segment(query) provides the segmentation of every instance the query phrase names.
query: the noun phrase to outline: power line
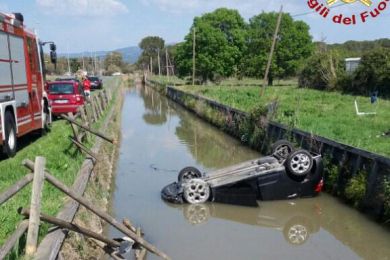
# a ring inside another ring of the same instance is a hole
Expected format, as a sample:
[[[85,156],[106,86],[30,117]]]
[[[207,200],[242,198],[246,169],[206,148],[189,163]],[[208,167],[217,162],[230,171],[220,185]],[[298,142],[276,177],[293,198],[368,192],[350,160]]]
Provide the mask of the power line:
[[[304,16],[315,13],[317,13],[317,11],[311,11],[307,12],[299,14],[292,15],[293,19],[295,17]],[[342,4],[335,5],[331,7],[328,8],[330,9],[334,9],[345,5],[348,3],[340,3]]]

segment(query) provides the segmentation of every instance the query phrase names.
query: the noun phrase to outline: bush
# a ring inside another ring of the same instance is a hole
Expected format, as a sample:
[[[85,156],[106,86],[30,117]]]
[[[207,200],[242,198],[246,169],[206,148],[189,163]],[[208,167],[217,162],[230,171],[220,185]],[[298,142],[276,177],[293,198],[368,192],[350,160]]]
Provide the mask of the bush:
[[[367,95],[374,91],[379,91],[379,95],[387,97],[390,97],[390,49],[380,48],[372,51],[364,55],[359,66],[353,75],[352,84],[352,89],[348,89],[346,84],[344,88],[350,92],[358,94]]]
[[[361,202],[364,197],[366,193],[366,186],[367,180],[366,173],[362,171],[350,180],[345,190],[345,195],[347,199],[351,200],[354,204],[355,207],[358,207],[360,202]]]
[[[379,91],[379,95],[385,97],[390,97],[390,49],[382,48],[378,48],[369,52],[362,56],[361,62],[356,71],[352,74],[345,73],[345,62],[337,52],[315,53],[307,62],[305,66],[299,74],[299,87],[313,88],[320,90],[340,90],[346,93],[364,95],[368,95],[375,91]]]
[[[339,76],[344,74],[343,68],[343,64],[342,60],[337,52],[318,52],[308,59],[305,66],[299,74],[299,87],[307,88],[311,88],[319,90],[335,90],[337,87],[337,80]]]
[[[386,177],[383,184],[384,190],[384,212],[385,218],[387,218],[389,222],[390,218],[390,177]]]
[[[259,148],[261,144],[264,139],[268,123],[267,116],[268,111],[267,107],[257,107],[250,112],[248,116],[240,123],[239,128],[239,133],[241,137],[241,141],[248,144],[254,148]]]

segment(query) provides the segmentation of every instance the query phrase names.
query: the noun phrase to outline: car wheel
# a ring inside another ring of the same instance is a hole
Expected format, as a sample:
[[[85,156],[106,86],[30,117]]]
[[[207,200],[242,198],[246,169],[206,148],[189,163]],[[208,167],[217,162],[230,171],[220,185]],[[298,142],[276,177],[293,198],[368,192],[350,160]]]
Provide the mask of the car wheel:
[[[202,176],[202,174],[197,168],[193,167],[187,167],[183,169],[179,172],[178,178],[178,182],[180,183],[187,182],[192,179],[201,178]]]
[[[271,148],[272,150],[272,154],[277,156],[283,159],[287,159],[289,155],[294,149],[293,145],[288,141],[284,140],[279,140],[273,144]]]
[[[184,197],[184,198],[188,203],[193,204],[199,204],[204,203],[209,200],[210,196],[210,188],[208,184],[204,181],[200,179],[192,179],[185,183],[183,191]]]
[[[3,145],[4,153],[10,158],[14,156],[15,156],[17,149],[17,141],[16,126],[14,117],[11,112],[7,111],[4,118],[5,122],[5,140]]]
[[[311,155],[308,151],[304,150],[297,150],[290,154],[286,162],[286,166],[289,172],[295,176],[300,177],[306,176],[311,170],[313,166],[313,159]]]

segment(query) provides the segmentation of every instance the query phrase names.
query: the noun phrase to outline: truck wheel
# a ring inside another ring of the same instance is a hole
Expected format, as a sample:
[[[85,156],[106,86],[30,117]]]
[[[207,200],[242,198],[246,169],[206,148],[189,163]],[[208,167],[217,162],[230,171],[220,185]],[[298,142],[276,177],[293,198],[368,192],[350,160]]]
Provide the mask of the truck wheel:
[[[50,113],[47,107],[46,109],[45,107],[44,112],[42,115],[43,127],[41,130],[41,132],[42,136],[49,132],[50,130]]]
[[[14,157],[16,153],[17,148],[17,144],[16,127],[15,120],[11,112],[7,111],[5,114],[4,120],[5,124],[4,131],[5,129],[5,138],[3,146],[4,152],[9,158]]]
[[[202,176],[202,174],[197,168],[193,167],[187,167],[183,169],[179,172],[178,178],[178,182],[180,183],[187,182],[192,179],[201,178]]]
[[[288,141],[284,140],[279,140],[273,144],[271,148],[272,150],[272,154],[277,156],[283,159],[287,159],[289,154],[294,150],[294,148],[292,144]]]
[[[200,179],[191,179],[185,184],[184,189],[184,198],[188,203],[193,204],[198,204],[205,203],[210,197],[210,188],[208,184],[204,181]]]
[[[313,166],[313,159],[311,155],[308,151],[304,150],[297,150],[290,154],[286,162],[286,166],[289,172],[295,176],[299,177],[303,177],[307,175],[311,170]]]

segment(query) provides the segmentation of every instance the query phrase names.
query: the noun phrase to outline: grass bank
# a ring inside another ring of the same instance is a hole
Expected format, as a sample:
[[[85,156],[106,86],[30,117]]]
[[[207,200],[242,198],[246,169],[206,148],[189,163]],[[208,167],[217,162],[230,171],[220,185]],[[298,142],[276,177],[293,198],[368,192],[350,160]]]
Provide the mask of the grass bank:
[[[101,209],[107,211],[111,197],[111,190],[114,177],[116,160],[119,149],[119,145],[113,145],[107,142],[103,142],[98,154],[100,159],[97,162],[92,173],[85,192],[84,197]],[[74,232],[70,232],[69,236],[65,241],[59,254],[61,259],[93,259],[103,257],[104,252],[92,242],[81,235]],[[110,115],[109,124],[109,128],[104,130],[105,134],[117,140],[120,140],[121,114],[123,99],[122,91],[128,83],[127,78],[121,82],[122,86],[113,97],[111,104],[106,111],[109,114],[112,108],[114,112]],[[104,233],[106,223],[93,213],[81,205],[73,222],[73,223],[98,233]]]
[[[240,79],[234,78],[228,78],[220,81],[217,85],[224,86],[262,86],[263,80],[259,79],[251,78],[244,78]],[[189,79],[181,79],[176,76],[170,76],[169,78],[166,76],[152,75],[148,75],[148,79],[159,82],[166,85],[191,85],[193,80]],[[299,83],[297,78],[293,78],[291,79],[287,79],[275,80],[275,84],[279,86],[295,86]]]
[[[77,152],[68,137],[72,134],[70,126],[62,120],[58,120],[53,123],[51,130],[48,134],[40,138],[35,138],[33,133],[22,139],[28,140],[36,140],[30,143],[20,150],[14,158],[0,161],[0,193],[4,191],[25,175],[27,171],[21,164],[23,160],[27,158],[33,160],[37,156],[45,156],[47,161],[46,167],[53,173],[53,175],[70,187],[76,178],[80,167],[84,159],[83,155]],[[22,219],[17,213],[18,207],[24,207],[29,206],[31,191],[31,184],[6,203],[1,206],[0,215],[1,226],[0,229],[0,244],[3,244],[8,237],[14,232],[18,224]],[[42,211],[50,215],[56,215],[64,204],[66,196],[52,186],[45,184],[42,196]],[[119,86],[121,79],[115,78],[106,78],[105,83],[106,87],[114,88]],[[43,224],[40,229],[40,238],[47,232],[48,228],[48,224]],[[103,116],[100,121],[95,124],[94,127],[99,127],[104,118]],[[92,138],[87,146],[92,146],[94,141]]]
[[[318,135],[346,144],[386,156],[390,156],[389,143],[390,139],[382,134],[390,130],[389,120],[390,116],[390,101],[386,100],[380,100],[378,104],[371,105],[368,97],[345,95],[340,93],[320,91],[309,89],[301,89],[294,86],[276,86],[267,88],[266,93],[262,98],[259,94],[260,88],[253,86],[238,87],[234,86],[177,86],[178,89],[205,97],[240,110],[248,112],[257,107],[265,105],[273,101],[277,101],[279,105],[276,116],[275,121]],[[378,114],[374,116],[357,116],[354,105],[356,99],[359,105],[359,110],[367,112],[375,111]]]

